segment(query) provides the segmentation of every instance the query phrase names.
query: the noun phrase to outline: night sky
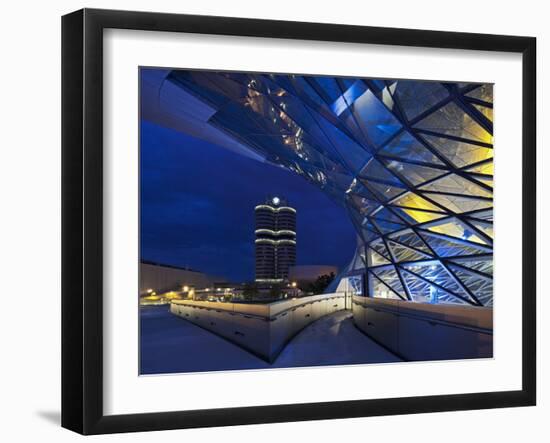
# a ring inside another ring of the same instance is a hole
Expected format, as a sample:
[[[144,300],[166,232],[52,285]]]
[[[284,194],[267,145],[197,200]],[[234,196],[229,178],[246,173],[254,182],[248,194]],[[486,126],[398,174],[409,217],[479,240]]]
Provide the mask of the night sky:
[[[250,159],[229,150],[158,125],[141,118],[141,215],[141,259],[160,263],[187,267],[236,282],[254,280],[254,207],[272,194],[286,198],[297,211],[297,265],[313,264],[334,265],[341,269],[349,263],[355,251],[356,234],[344,208],[336,204],[319,189],[294,173],[280,167]]]

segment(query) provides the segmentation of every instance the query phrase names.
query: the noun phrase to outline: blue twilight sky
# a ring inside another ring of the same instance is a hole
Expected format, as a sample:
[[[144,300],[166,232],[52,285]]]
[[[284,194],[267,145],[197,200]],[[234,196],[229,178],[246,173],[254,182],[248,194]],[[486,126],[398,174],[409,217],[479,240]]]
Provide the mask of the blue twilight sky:
[[[282,168],[248,158],[229,150],[158,125],[141,118],[141,173],[140,190],[141,212],[140,217],[141,259],[162,263],[188,267],[237,282],[254,280],[254,207],[265,200],[268,195],[277,195],[287,198],[291,206],[297,208],[297,264],[318,264],[335,265],[341,269],[349,263],[355,250],[356,234],[344,208],[335,203],[319,189],[297,175]]]

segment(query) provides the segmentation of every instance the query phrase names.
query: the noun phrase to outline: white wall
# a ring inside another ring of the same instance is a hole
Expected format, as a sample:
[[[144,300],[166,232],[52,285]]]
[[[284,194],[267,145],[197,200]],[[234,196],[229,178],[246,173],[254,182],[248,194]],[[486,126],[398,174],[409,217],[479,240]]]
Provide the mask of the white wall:
[[[341,0],[337,2],[313,2],[309,0],[280,0],[276,2],[207,0],[192,2],[129,0],[53,0],[49,2],[9,1],[3,3],[1,32],[0,109],[2,116],[0,182],[2,209],[0,236],[2,280],[3,314],[0,321],[1,355],[0,399],[2,423],[0,435],[4,441],[75,441],[83,438],[58,427],[60,385],[60,16],[81,6],[251,17],[479,32],[532,35],[539,37],[539,129],[550,120],[550,110],[542,114],[541,102],[550,103],[548,90],[542,76],[549,78],[550,26],[541,1],[488,2],[465,0],[458,2],[396,0],[392,2]],[[533,408],[463,412],[240,427],[96,437],[93,441],[167,442],[198,439],[203,442],[266,442],[313,440],[320,442],[332,442],[345,436],[367,438],[371,441],[441,442],[443,435],[446,442],[483,441],[543,441],[549,435],[550,394],[547,374],[550,368],[548,345],[550,324],[539,322],[539,407]],[[11,294],[33,298],[32,308],[18,311]],[[539,313],[550,310],[548,299],[539,296]],[[549,268],[550,262],[540,254],[539,273]],[[549,223],[548,205],[539,219],[540,225]],[[540,241],[540,250],[550,247],[547,234]],[[32,292],[21,291],[23,281],[34,287]],[[549,284],[539,287],[539,295],[549,291]],[[541,178],[541,185],[548,188],[548,178]],[[549,160],[539,158],[539,169]],[[539,131],[539,149],[544,144]]]
[[[412,303],[400,300],[353,296],[353,320],[356,326],[370,337],[404,359],[414,361],[444,360],[493,357],[493,308],[445,304]]]

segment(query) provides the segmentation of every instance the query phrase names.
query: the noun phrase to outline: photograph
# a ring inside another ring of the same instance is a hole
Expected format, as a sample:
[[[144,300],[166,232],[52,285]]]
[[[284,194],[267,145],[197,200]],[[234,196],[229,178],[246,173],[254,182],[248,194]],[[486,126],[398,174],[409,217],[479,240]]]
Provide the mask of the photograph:
[[[493,358],[493,84],[412,79],[366,78],[288,73],[242,72],[139,66],[139,79],[139,292],[136,303],[139,320],[139,375],[147,375],[378,364],[406,364],[423,361]]]
[[[396,0],[392,3],[220,0],[189,2],[131,0],[31,2],[6,2],[2,31],[3,84],[2,238],[5,314],[2,318],[1,442],[83,442],[182,443],[329,443],[366,438],[383,443],[463,443],[523,441],[550,434],[550,383],[543,382],[550,365],[550,322],[544,322],[550,242],[550,206],[544,204],[550,191],[550,155],[543,156],[543,123],[550,120],[550,87],[542,88],[549,69],[550,27],[541,2],[528,0],[511,9],[510,4],[469,0],[450,6],[434,0]]]

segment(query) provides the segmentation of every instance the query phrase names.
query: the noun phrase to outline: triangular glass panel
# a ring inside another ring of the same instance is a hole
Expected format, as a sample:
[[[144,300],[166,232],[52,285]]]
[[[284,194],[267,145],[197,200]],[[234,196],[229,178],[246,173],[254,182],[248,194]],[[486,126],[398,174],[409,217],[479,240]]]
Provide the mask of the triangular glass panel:
[[[437,213],[426,211],[410,209],[402,208],[395,208],[406,219],[408,223],[413,224],[419,224],[439,219],[447,216],[447,214]]]
[[[408,132],[404,131],[392,140],[378,152],[382,154],[407,160],[411,160],[417,162],[424,162],[434,164],[443,164],[439,158]]]
[[[388,245],[390,248],[394,258],[396,262],[401,262],[416,261],[430,259],[433,257],[395,242],[388,239]]]
[[[482,197],[492,197],[492,192],[491,192],[472,182],[456,174],[451,174],[421,187],[422,190],[434,191],[438,192],[458,194]]]
[[[301,161],[297,161],[291,166],[289,166],[289,169],[300,175],[304,177],[308,180],[321,187],[326,188],[327,182],[327,177],[324,170],[314,167],[310,164],[306,162]],[[328,185],[332,187],[335,183],[330,182]],[[342,189],[338,189],[339,193],[341,193]]]
[[[455,166],[460,168],[475,163],[492,158],[493,156],[493,149],[477,145],[465,143],[447,138],[423,134],[423,137],[447,159]]]
[[[449,265],[462,284],[468,288],[483,306],[492,307],[493,305],[493,279],[489,278],[483,277],[478,274],[473,273],[453,265]]]
[[[357,270],[364,269],[365,267],[364,258],[361,253],[359,253],[355,255],[353,259],[353,263],[351,267],[352,270]]]
[[[399,224],[391,222],[384,220],[376,219],[372,219],[372,222],[377,226],[378,230],[382,232],[382,234],[385,234],[396,231],[401,230],[406,227],[404,224]]]
[[[461,213],[473,211],[481,209],[493,208],[493,200],[483,200],[470,197],[471,198],[445,194],[425,193],[421,193],[449,210],[456,213]]]
[[[365,251],[365,246],[360,246],[357,251],[358,251],[358,255],[359,255],[364,265],[365,264],[367,263],[367,259]]]
[[[321,77],[303,77],[315,90],[319,92],[321,96],[327,97],[329,102],[334,102],[338,97],[342,95],[342,91],[337,84],[335,79],[330,77]]]
[[[387,182],[393,184],[398,185],[402,184],[400,180],[394,174],[390,173],[386,167],[380,162],[374,158],[371,158],[370,160],[360,172],[360,176],[364,178]]]
[[[488,222],[493,222],[493,211],[491,210],[482,210],[474,213],[470,214],[469,215],[470,218],[477,219]]]
[[[440,83],[434,82],[420,82],[412,80],[399,80],[396,85],[394,97],[398,100],[407,118],[410,120],[429,109],[440,102],[448,96],[447,90]]]
[[[375,250],[371,248],[368,248],[368,265],[371,266],[378,266],[390,264],[391,262]]]
[[[493,103],[493,84],[483,84],[466,94],[466,96],[478,99],[489,103]]]
[[[464,242],[432,233],[429,233],[425,231],[420,231],[420,234],[423,238],[437,254],[437,255],[441,257],[464,256],[469,255],[484,254],[492,252],[492,247],[475,246],[472,244]]]
[[[366,135],[370,142],[376,146],[380,146],[398,131],[402,128],[401,124],[396,118],[372,92],[368,90],[353,103],[352,108],[352,112],[362,131]]]
[[[464,82],[456,82],[455,85],[459,91],[464,92],[464,89],[468,87],[470,87],[471,89],[472,83]]]
[[[370,275],[370,296],[374,298],[378,298],[391,299],[402,300],[406,298],[401,297],[392,289],[382,282],[379,278],[375,276],[371,270]]]
[[[419,195],[412,192],[409,192],[393,201],[392,200],[392,205],[402,207],[432,211],[441,213],[442,209],[435,205],[431,203]]]
[[[330,171],[325,171],[325,173],[329,178],[332,181],[333,185],[340,189],[344,192],[349,188],[353,180],[352,176],[339,173]]]
[[[487,242],[476,234],[474,230],[466,224],[453,217],[451,218],[442,220],[432,223],[424,225],[423,228],[433,232],[477,243],[487,245]]]
[[[393,94],[395,90],[396,83],[392,83],[394,84],[387,86],[383,88],[380,94],[380,98],[384,104],[388,109],[393,110],[395,105],[393,98]]]
[[[485,162],[482,164],[467,168],[466,171],[475,173],[479,173],[489,175],[493,175],[494,173],[494,166],[493,161],[489,161],[491,162]]]
[[[453,295],[438,287],[429,283],[410,273],[402,269],[401,273],[412,297],[415,302],[436,304],[441,302],[455,304],[469,304],[465,300]]]
[[[344,112],[366,91],[367,87],[363,81],[359,80],[352,81],[351,79],[340,79],[336,80],[341,84],[341,89],[345,91],[337,97],[333,102],[330,107],[336,116],[340,116]]]
[[[380,206],[379,202],[351,194],[350,193],[349,198],[351,201],[349,204],[353,205],[354,208],[363,215],[367,215],[371,213],[375,210]]]
[[[410,229],[390,235],[389,238],[390,238],[398,242],[409,246],[417,250],[419,250],[427,254],[431,255],[432,253],[424,242],[415,232]]]
[[[363,237],[365,242],[367,243],[381,236],[380,235],[379,233],[366,228],[362,228],[361,231]]]
[[[477,228],[482,231],[487,235],[492,238],[494,238],[493,225],[492,223],[479,221],[474,220],[470,219],[470,223],[471,223]]]
[[[384,202],[392,199],[405,192],[406,190],[405,188],[394,185],[384,184],[386,183],[380,183],[370,180],[368,183],[371,189],[375,190],[379,199]]]
[[[314,107],[316,108],[320,107],[328,109],[328,102],[330,101],[330,97],[323,93],[324,91],[321,89],[316,90],[311,86],[310,81],[314,78],[307,76],[292,76],[291,83],[293,88],[300,99],[307,99],[314,102],[317,106]]]
[[[460,265],[483,273],[489,276],[493,276],[493,260],[492,255],[487,255],[489,256],[483,258],[477,257],[473,258],[467,257],[456,258],[452,260],[452,262]]]
[[[356,178],[354,178],[348,189],[345,193],[356,195],[372,200],[376,200],[375,194],[370,191],[361,181]]]
[[[356,175],[372,157],[371,153],[367,151],[364,147],[350,138],[336,126],[328,121],[324,118],[317,116],[315,118],[316,122],[322,129],[323,139],[330,141],[330,145],[340,154],[349,169]]]
[[[273,85],[273,90],[272,88],[271,94],[275,94],[280,96],[284,96],[290,94],[294,95],[298,95],[298,92],[295,87],[292,77],[285,75],[275,75],[273,74],[269,76],[271,80]]]
[[[493,120],[493,108],[475,104],[472,105],[479,111],[488,119],[492,122]]]
[[[396,215],[396,214],[387,208],[385,207],[380,207],[380,209],[374,212],[372,215],[373,218],[378,219],[390,221],[394,223],[404,223],[404,220]]]
[[[444,268],[442,264],[437,261],[431,261],[429,262],[406,264],[402,265],[405,269],[430,281],[461,297],[469,300],[474,303],[475,302],[459,283],[458,284],[454,277]]]
[[[325,168],[325,161],[324,153],[318,151],[316,145],[315,147],[297,139],[293,137],[283,136],[282,140],[282,144],[284,148],[289,150],[298,157],[300,161],[305,162],[318,168]]]
[[[477,141],[492,144],[492,135],[488,132],[474,120],[464,111],[454,103],[451,102],[431,114],[414,125],[418,129],[422,129],[437,133],[459,137],[464,139]]]
[[[415,186],[417,186],[423,183],[441,176],[448,173],[448,170],[439,169],[403,162],[392,160],[386,161],[387,167],[403,178],[405,180]]]
[[[492,176],[483,176],[475,175],[477,176],[472,176],[474,179],[485,184],[486,185],[492,187],[494,186],[494,181]]]
[[[365,218],[363,225],[364,226],[374,232],[378,233],[379,231],[377,227],[373,224],[371,220],[367,217],[368,218]]]
[[[404,299],[407,299],[407,296],[396,270],[394,266],[385,266],[387,267],[373,269],[372,272],[381,280],[387,285],[391,287],[391,289],[399,295]]]
[[[369,246],[384,257],[389,260],[391,256],[390,255],[384,243],[381,239],[378,239],[378,240],[371,242]]]

